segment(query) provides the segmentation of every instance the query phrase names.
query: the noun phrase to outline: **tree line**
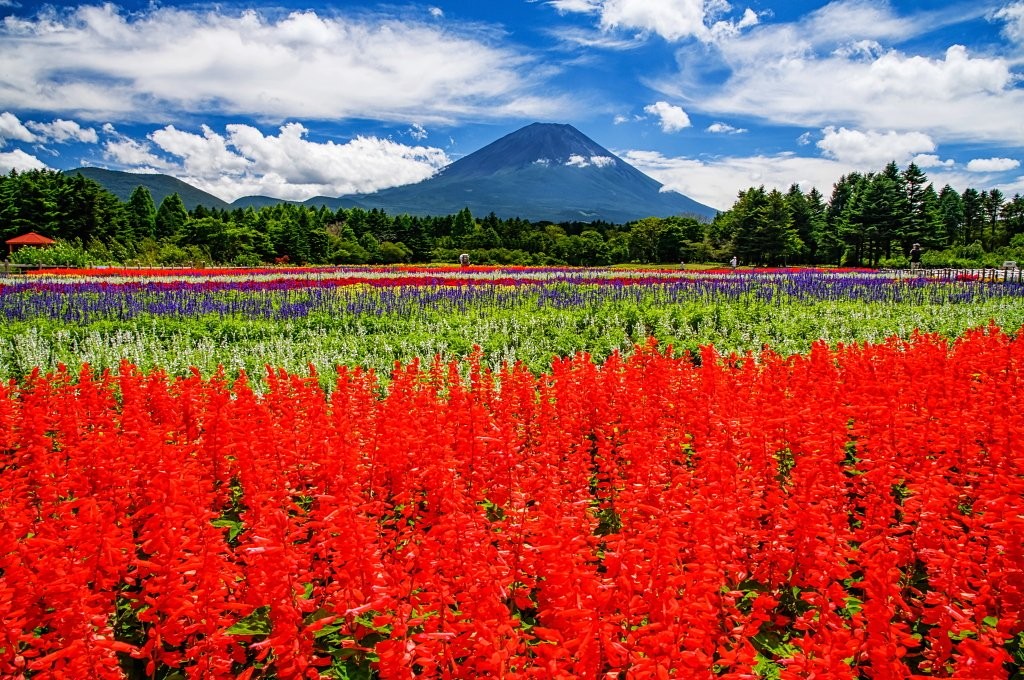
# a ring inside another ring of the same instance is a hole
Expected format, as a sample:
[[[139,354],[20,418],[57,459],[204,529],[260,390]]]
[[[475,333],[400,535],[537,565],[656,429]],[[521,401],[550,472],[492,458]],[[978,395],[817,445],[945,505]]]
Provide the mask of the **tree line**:
[[[914,243],[920,243],[935,265],[957,257],[977,263],[986,258],[1024,259],[1024,203],[1019,194],[1008,200],[997,189],[956,191],[947,185],[938,192],[914,163],[902,170],[892,162],[879,173],[851,173],[838,179],[828,200],[815,188],[805,193],[796,183],[785,193],[760,186],[740,191],[734,205],[708,222],[691,216],[649,217],[622,225],[600,222],[538,222],[488,215],[478,219],[466,208],[453,215],[424,217],[390,214],[378,209],[312,207],[285,202],[260,208],[217,209],[199,206],[189,211],[176,193],[155,204],[148,189],[139,185],[125,203],[90,178],[50,170],[14,171],[0,178],[0,237],[4,240],[32,230],[60,241],[58,249],[21,249],[12,258],[25,261],[62,260],[54,264],[117,263],[151,265],[216,263],[252,266],[264,263],[325,264],[388,264],[408,262],[455,262],[461,253],[469,253],[474,263],[535,265],[560,264],[596,266],[623,263],[725,262],[735,255],[743,264],[772,265],[801,264],[872,266],[902,264]]]
[[[915,242],[931,255],[932,264],[956,264],[948,260],[959,258],[979,262],[1024,250],[1024,201],[1018,193],[1008,200],[997,188],[985,191],[969,188],[960,193],[947,184],[937,191],[922,170],[912,162],[903,171],[892,161],[881,172],[844,174],[835,184],[828,202],[815,188],[805,194],[798,185],[791,186],[788,192],[768,191],[762,186],[741,191],[734,206],[711,222],[710,237],[721,243],[730,243],[740,260],[759,264],[799,263],[873,266],[904,263]]]

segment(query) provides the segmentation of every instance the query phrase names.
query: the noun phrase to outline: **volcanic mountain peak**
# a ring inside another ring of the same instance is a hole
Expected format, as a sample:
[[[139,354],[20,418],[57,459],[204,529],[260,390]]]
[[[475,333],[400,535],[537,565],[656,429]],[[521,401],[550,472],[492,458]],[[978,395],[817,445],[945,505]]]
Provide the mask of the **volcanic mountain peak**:
[[[717,211],[675,191],[666,191],[662,185],[567,124],[532,123],[452,163],[430,178],[414,184],[394,187],[371,193],[330,198],[320,197],[303,201],[307,205],[325,205],[335,210],[341,207],[379,208],[390,214],[429,215],[452,215],[467,207],[476,215],[494,214],[504,218],[519,217],[533,221],[602,221],[623,223],[649,216],[692,215],[710,219]],[[110,187],[115,175],[138,178],[122,187],[125,197],[137,183],[147,185],[156,201],[159,189],[166,193],[167,184],[182,185],[177,179],[160,175],[128,175],[124,173],[105,173],[95,179]],[[251,196],[236,200],[230,207],[260,207],[278,201],[270,197]],[[196,201],[205,205],[226,204],[205,193]]]
[[[497,140],[448,166],[439,175],[451,178],[483,177],[537,165],[542,167],[563,166],[582,168],[593,166],[599,168],[613,166],[621,162],[612,153],[589,138],[571,125],[550,123],[532,123]]]

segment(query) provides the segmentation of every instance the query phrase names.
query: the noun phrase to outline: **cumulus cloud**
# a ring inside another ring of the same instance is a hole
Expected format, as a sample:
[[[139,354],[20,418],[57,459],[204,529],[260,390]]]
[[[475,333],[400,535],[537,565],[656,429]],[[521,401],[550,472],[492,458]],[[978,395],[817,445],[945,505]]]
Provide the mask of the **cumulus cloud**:
[[[1014,2],[993,13],[993,19],[1005,22],[1002,33],[1008,39],[1018,44],[1024,44],[1024,2]]]
[[[430,15],[435,18],[444,18],[444,13],[442,9],[436,6],[432,6],[427,9]]]
[[[105,142],[103,149],[104,158],[116,164],[136,170],[153,171],[174,169],[172,164],[153,153],[151,143],[120,137]]]
[[[706,131],[717,134],[739,134],[747,132],[748,130],[744,128],[738,128],[728,124],[720,122],[714,122],[706,128]]]
[[[955,161],[951,159],[943,159],[939,156],[935,154],[917,154],[910,160],[920,168],[924,169],[942,167],[947,168],[955,166]]]
[[[707,42],[726,35],[736,35],[743,29],[758,23],[758,15],[748,7],[737,20],[724,18],[733,8],[724,0],[600,0],[551,0],[548,4],[563,12],[575,12],[599,15],[599,27],[605,31],[620,30],[631,30],[657,35],[669,41],[676,41],[688,38],[695,38]]]
[[[94,128],[84,128],[77,122],[58,118],[49,123],[44,123],[33,121],[26,122],[26,126],[35,132],[42,140],[60,143],[79,142],[94,144],[98,142],[98,134]]]
[[[918,154],[935,151],[936,144],[928,135],[918,132],[901,133],[893,131],[882,132],[871,130],[865,131],[829,126],[822,130],[823,138],[817,142],[817,147],[821,149],[825,156],[830,158],[859,166],[881,166],[893,160],[900,164],[904,164]]]
[[[843,175],[853,172],[877,172],[881,167],[877,164],[861,165],[847,161],[828,158],[800,156],[792,153],[767,154],[745,157],[691,158],[666,156],[657,151],[632,150],[619,153],[622,158],[669,188],[678,191],[707,205],[720,209],[729,209],[735,202],[738,191],[763,185],[769,190],[777,189],[785,193],[792,184],[797,184],[806,192],[816,187],[826,200],[830,197],[835,182]],[[928,178],[937,188],[948,184],[960,191],[976,185],[977,176],[944,166],[928,170]]]
[[[36,140],[35,136],[20,120],[17,116],[9,112],[5,111],[0,114],[0,146],[5,145],[8,140],[15,141],[32,142]]]
[[[1020,161],[1014,159],[993,157],[995,158],[973,159],[966,164],[967,171],[980,173],[993,172],[1002,172],[1020,167]]]
[[[252,163],[244,156],[228,148],[230,141],[205,124],[201,128],[201,135],[177,129],[174,125],[170,125],[150,133],[149,138],[161,149],[167,153],[182,159],[184,173],[191,177],[206,178],[222,174],[230,175],[244,173]],[[247,128],[248,126],[229,126],[228,130]]]
[[[419,141],[424,139],[428,137],[429,135],[426,129],[422,126],[414,122],[409,129],[408,134],[414,139]]]
[[[14,170],[21,172],[31,170],[46,169],[48,166],[37,158],[19,149],[8,152],[0,152],[0,174],[7,174]]]
[[[436,121],[504,116],[551,117],[563,103],[556,94],[534,95],[546,74],[522,51],[501,44],[482,26],[338,15],[322,16],[310,11],[278,16],[251,11],[232,13],[216,8],[205,11],[154,6],[146,12],[124,14],[113,4],[81,6],[63,13],[49,8],[30,18],[9,17],[0,24],[0,59],[5,65],[5,77],[0,84],[0,97],[9,107],[72,113],[77,118],[162,121],[197,110],[228,115],[246,115],[269,121],[295,118],[334,120],[348,118]]]
[[[689,117],[681,107],[669,104],[664,101],[659,101],[651,105],[645,106],[644,111],[658,118],[662,131],[668,133],[679,131],[690,126],[691,124]]]
[[[1015,62],[1002,55],[974,53],[962,45],[949,45],[942,53],[930,54],[907,52],[891,46],[945,25],[985,16],[985,9],[959,7],[960,16],[935,11],[900,17],[884,0],[836,0],[794,22],[760,25],[740,35],[722,38],[712,53],[690,46],[680,47],[677,62],[690,65],[694,59],[716,59],[714,67],[729,74],[726,81],[703,79],[690,66],[673,77],[653,78],[647,83],[667,96],[687,101],[687,108],[716,116],[736,115],[753,116],[778,125],[817,127],[840,125],[856,128],[922,132],[942,141],[983,141],[1018,146],[1024,144],[1024,126],[1019,125],[1020,111],[1024,110],[1024,93],[1015,74]],[[1001,17],[1008,21],[1022,2],[1007,7]]]
[[[311,141],[304,125],[292,122],[280,127],[275,134],[267,134],[248,124],[228,124],[223,134],[204,125],[198,134],[168,125],[149,134],[147,140],[135,140],[119,135],[105,144],[105,158],[130,169],[165,172],[229,201],[246,195],[257,194],[290,200],[302,200],[319,195],[337,195],[369,192],[426,179],[450,161],[443,150],[431,147],[406,145],[374,137],[357,137],[345,143]]]
[[[827,199],[836,180],[842,175],[856,169],[851,165],[830,159],[802,157],[787,153],[746,157],[727,157],[711,159],[698,159],[682,157],[669,157],[655,151],[632,150],[619,154],[628,162],[663,184],[669,189],[675,190],[703,203],[721,210],[730,208],[736,200],[738,191],[753,186],[758,186],[785,191],[796,182],[806,191],[816,187]]]

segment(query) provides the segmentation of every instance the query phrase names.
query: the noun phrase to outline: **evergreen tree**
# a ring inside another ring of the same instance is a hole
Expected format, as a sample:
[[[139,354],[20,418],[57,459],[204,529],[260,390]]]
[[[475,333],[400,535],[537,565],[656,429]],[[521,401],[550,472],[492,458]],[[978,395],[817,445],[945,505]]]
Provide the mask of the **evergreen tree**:
[[[1005,226],[1008,241],[1012,241],[1014,237],[1024,233],[1024,198],[1019,194],[1015,194],[1013,198],[1004,205],[1002,209],[1002,219]]]
[[[451,236],[455,243],[459,247],[464,247],[465,240],[473,234],[476,229],[476,223],[468,207],[459,211],[455,216],[451,226]]]
[[[814,217],[810,203],[807,196],[803,192],[798,184],[792,184],[785,196],[786,203],[791,214],[793,227],[804,246],[804,252],[800,254],[805,261],[814,262],[817,248],[814,232]]]
[[[936,209],[937,197],[924,172],[915,163],[910,163],[901,175],[907,206],[905,225],[900,238],[901,248],[904,254],[908,253],[913,243],[922,243],[933,247],[939,240],[936,234],[938,229]]]
[[[189,217],[188,213],[180,196],[176,193],[172,193],[162,200],[155,217],[155,230],[157,239],[166,239],[174,237],[183,226]]]
[[[810,239],[805,244],[810,256],[810,263],[839,263],[843,252],[842,241],[828,228],[827,211],[827,206],[822,195],[815,187],[806,196],[807,213],[810,225]]]
[[[938,196],[938,214],[941,226],[942,245],[947,247],[959,243],[965,243],[964,230],[965,214],[961,195],[948,184],[943,187]]]
[[[770,265],[785,264],[800,254],[804,247],[793,221],[792,213],[785,196],[776,188],[766,195],[762,213],[760,231],[756,236],[760,247],[760,255],[757,261]]]
[[[1000,190],[994,188],[986,192],[981,192],[982,207],[984,214],[985,223],[988,228],[988,233],[987,237],[983,237],[983,241],[988,249],[992,249],[1000,245],[1000,240],[997,234],[997,227],[1005,198]]]
[[[981,241],[984,221],[984,214],[982,198],[978,190],[973,188],[968,188],[961,195],[963,212],[962,245],[969,245],[975,241]]]
[[[132,193],[127,204],[126,215],[128,226],[135,239],[154,238],[156,231],[156,208],[150,192],[146,187],[139,185]]]
[[[845,263],[859,265],[863,260],[863,235],[852,222],[857,203],[870,177],[855,172],[841,176],[834,186],[826,214],[826,232],[829,236],[823,240],[842,242],[842,251],[837,258],[829,258],[828,261],[837,264]]]

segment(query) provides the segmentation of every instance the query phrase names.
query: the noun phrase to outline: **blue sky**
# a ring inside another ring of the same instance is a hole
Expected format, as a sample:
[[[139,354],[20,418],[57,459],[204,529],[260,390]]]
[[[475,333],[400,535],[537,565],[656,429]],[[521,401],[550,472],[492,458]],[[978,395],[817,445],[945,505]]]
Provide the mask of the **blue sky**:
[[[0,0],[0,170],[90,166],[171,174],[229,201],[252,193],[292,199],[365,192],[425,179],[447,164],[533,121],[568,123],[672,189],[720,209],[731,207],[738,191],[751,186],[818,188],[827,198],[835,181],[847,171],[878,171],[890,160],[922,167],[936,187],[999,189],[1009,197],[1024,190],[1024,0],[835,0],[748,0],[438,0],[434,3],[312,2],[125,2],[45,5],[25,0]]]

